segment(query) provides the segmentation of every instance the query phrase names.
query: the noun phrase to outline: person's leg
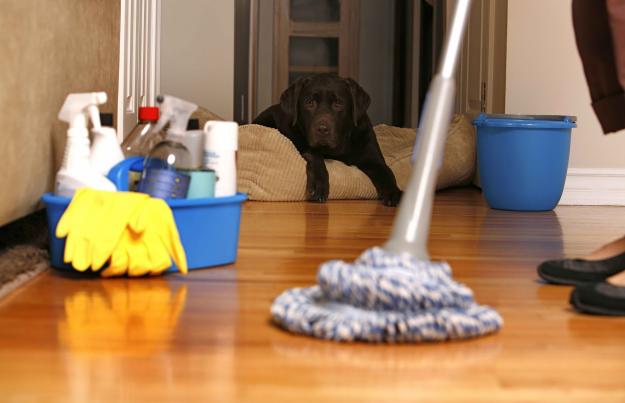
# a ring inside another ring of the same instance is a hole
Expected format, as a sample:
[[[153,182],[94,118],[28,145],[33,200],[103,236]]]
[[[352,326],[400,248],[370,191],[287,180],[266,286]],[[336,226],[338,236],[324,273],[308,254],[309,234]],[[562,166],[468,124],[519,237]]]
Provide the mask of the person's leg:
[[[588,255],[585,256],[584,259],[591,260],[601,260],[609,258],[625,251],[625,236],[622,237],[602,246]]]
[[[583,53],[587,54],[588,60],[592,55],[593,50],[585,48],[588,46],[599,46],[594,52],[600,52],[610,56],[585,61],[585,70],[587,63],[592,74],[593,68],[608,75],[606,76],[593,78],[593,84],[588,85],[601,93],[596,96],[609,95],[609,91],[619,92],[612,74],[612,68],[620,85],[620,92],[625,86],[625,0],[605,0],[605,14],[609,22],[609,35],[603,27],[596,34],[595,40],[589,43],[587,37],[594,35],[586,30],[593,28],[599,28],[596,24],[604,24],[604,12],[601,7],[597,7],[597,3],[604,3],[600,0],[574,0],[574,19],[577,18],[576,27],[576,33],[579,27],[581,36],[578,40],[578,46],[583,59]],[[604,246],[585,257],[590,260],[599,260],[611,257],[625,250],[625,236]],[[611,102],[617,105],[611,106],[625,118],[625,105],[621,105],[620,96]],[[616,281],[625,286],[625,272],[610,278],[612,282]],[[621,124],[611,118],[611,126],[618,128]],[[613,52],[609,53],[607,47],[611,43]],[[587,19],[597,18],[592,22],[586,22]],[[591,13],[583,17],[581,13]],[[585,43],[580,47],[580,40]],[[593,11],[597,15],[592,15]],[[594,41],[603,41],[602,43]]]
[[[573,0],[573,19],[577,45],[581,57],[595,112],[605,134],[625,129],[625,37],[625,0]],[[543,262],[538,269],[539,275],[548,281],[564,284],[577,284],[570,297],[571,304],[580,312],[605,315],[625,315],[625,236],[604,246],[589,255],[584,259],[569,259]]]
[[[622,13],[622,0],[573,0],[572,7],[573,21],[577,45],[583,66],[592,101],[593,108],[605,134],[625,129],[625,93],[620,82],[614,54],[614,43],[625,52],[625,37],[620,37],[617,42],[613,42],[612,31],[621,33],[625,31],[621,22],[625,16]],[[610,21],[606,1],[611,4],[610,16],[615,15]],[[619,58],[625,58],[621,51]],[[609,25],[611,20],[614,26]]]
[[[625,88],[625,1],[621,0],[606,0],[607,9],[613,41],[613,52],[615,59],[618,78],[622,88]]]

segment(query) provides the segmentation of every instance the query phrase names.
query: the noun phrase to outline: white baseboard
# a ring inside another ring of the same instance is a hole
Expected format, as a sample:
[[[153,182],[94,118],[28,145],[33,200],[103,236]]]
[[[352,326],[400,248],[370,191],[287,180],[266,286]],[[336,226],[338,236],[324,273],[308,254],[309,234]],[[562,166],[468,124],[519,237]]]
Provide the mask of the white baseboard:
[[[582,168],[569,168],[563,194],[559,204],[562,205],[602,205],[625,206],[625,169]]]

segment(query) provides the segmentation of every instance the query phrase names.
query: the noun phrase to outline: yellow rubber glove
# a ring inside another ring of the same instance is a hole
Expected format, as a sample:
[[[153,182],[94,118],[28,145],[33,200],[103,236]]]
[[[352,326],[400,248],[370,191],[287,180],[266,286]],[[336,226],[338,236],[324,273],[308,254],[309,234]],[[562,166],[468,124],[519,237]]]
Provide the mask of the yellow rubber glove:
[[[188,272],[186,255],[181,243],[178,231],[170,207],[166,204],[164,200],[156,198],[150,198],[143,206],[141,210],[130,220],[129,225],[134,232],[145,234],[143,239],[148,246],[148,250],[152,251],[152,247],[156,253],[163,250],[152,245],[159,244],[163,246],[169,255],[174,261],[180,273],[185,274]],[[152,259],[158,260],[152,253]]]
[[[185,252],[182,246],[172,213],[169,207],[163,200],[151,198],[143,202],[141,207],[131,219],[127,228],[122,235],[112,254],[109,267],[102,272],[102,277],[110,277],[121,276],[126,274],[133,277],[147,275],[160,275],[171,266],[172,257],[180,272],[185,275],[188,271]]]
[[[162,243],[154,239],[150,239],[151,235],[146,232],[139,234],[134,233],[128,226],[123,233],[118,244],[112,254],[110,263],[108,268],[104,269],[101,273],[103,277],[114,277],[126,275],[133,277],[143,276],[147,274],[153,275],[157,275],[162,273],[172,265],[170,255]]]
[[[130,219],[145,200],[149,199],[148,195],[140,193],[128,192],[110,192],[84,188],[77,191],[68,208],[61,218],[56,229],[56,236],[60,238],[67,237],[64,257],[64,261],[71,264],[77,271],[84,271],[90,267],[95,271],[99,270],[110,257]]]

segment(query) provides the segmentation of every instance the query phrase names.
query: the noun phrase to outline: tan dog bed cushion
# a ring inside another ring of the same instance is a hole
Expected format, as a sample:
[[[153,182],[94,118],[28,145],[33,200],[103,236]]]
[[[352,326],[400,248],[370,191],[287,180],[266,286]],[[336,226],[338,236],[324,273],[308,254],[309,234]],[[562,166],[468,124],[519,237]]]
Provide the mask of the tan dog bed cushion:
[[[252,124],[239,127],[238,174],[238,191],[247,193],[250,200],[269,201],[297,201],[306,200],[306,163],[291,141],[274,129]],[[461,115],[455,115],[452,121],[446,146],[444,162],[437,181],[437,189],[470,184],[474,174],[476,154],[475,137],[474,129],[467,119]],[[374,130],[386,162],[394,173],[399,187],[403,190],[407,182],[412,166],[411,160],[416,137],[416,130],[385,125],[376,125]],[[356,167],[346,165],[339,161],[327,159],[326,164],[328,170],[330,187],[329,199],[377,199],[376,191],[370,179]]]

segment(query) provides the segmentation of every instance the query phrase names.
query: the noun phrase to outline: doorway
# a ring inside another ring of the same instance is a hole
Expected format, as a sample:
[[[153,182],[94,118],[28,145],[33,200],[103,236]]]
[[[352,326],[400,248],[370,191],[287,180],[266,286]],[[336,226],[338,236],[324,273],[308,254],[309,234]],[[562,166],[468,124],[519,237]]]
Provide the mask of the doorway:
[[[402,127],[416,127],[420,109],[442,41],[445,11],[444,0],[237,0],[235,14],[236,28],[235,49],[235,90],[234,103],[235,119],[242,123],[249,123],[256,115],[269,106],[278,102],[280,94],[298,77],[321,72],[329,72],[356,79],[371,96],[372,102],[368,112],[373,124],[383,123]]]

